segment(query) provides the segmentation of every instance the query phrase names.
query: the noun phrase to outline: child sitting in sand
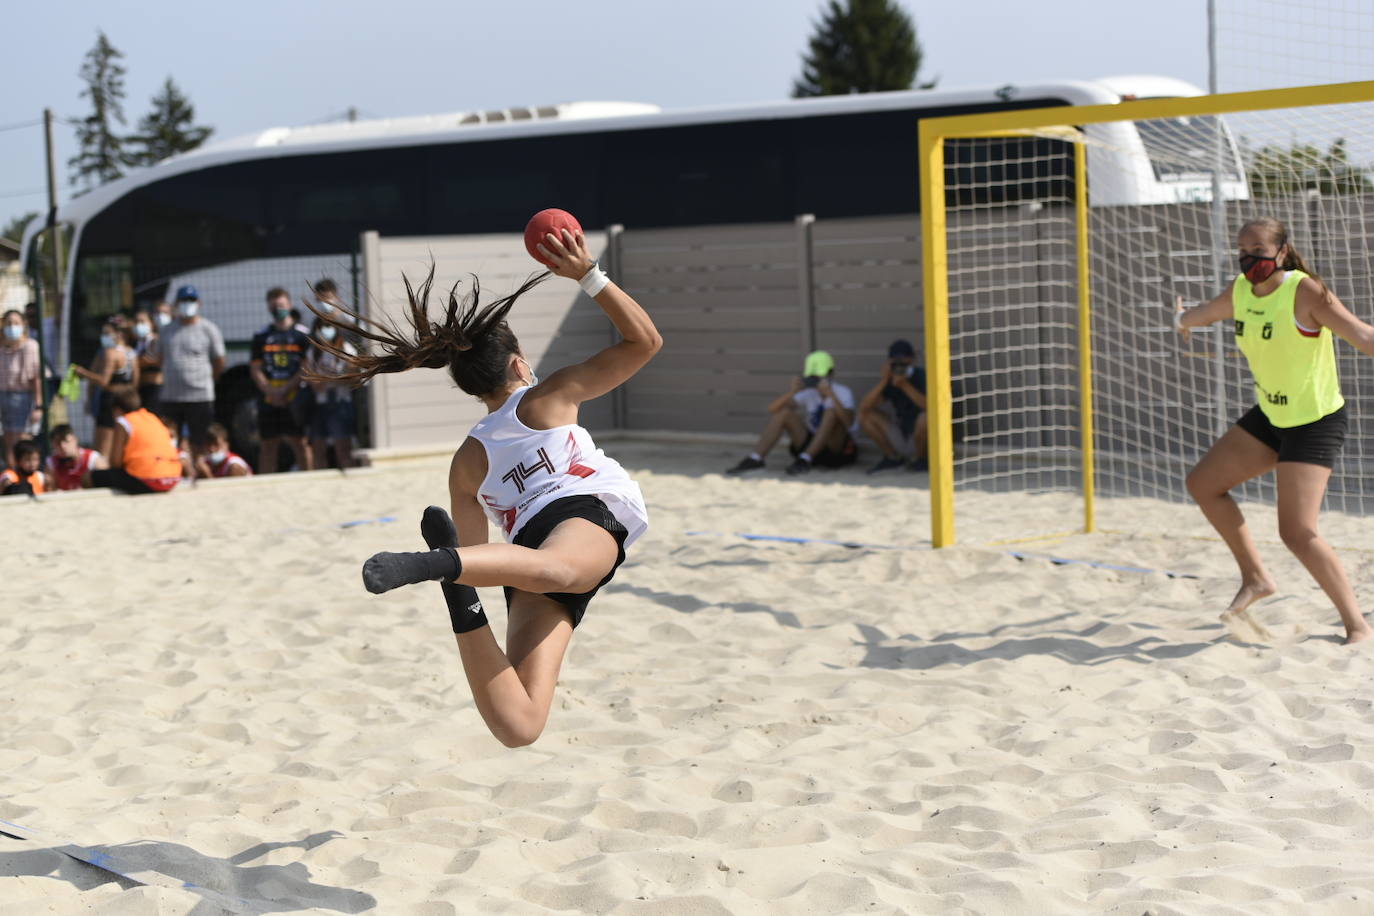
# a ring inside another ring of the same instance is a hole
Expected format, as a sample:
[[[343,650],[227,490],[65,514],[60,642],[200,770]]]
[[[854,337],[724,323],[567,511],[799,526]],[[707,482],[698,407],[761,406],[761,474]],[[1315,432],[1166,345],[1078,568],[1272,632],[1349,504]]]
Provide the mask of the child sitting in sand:
[[[83,478],[91,471],[109,468],[108,462],[102,454],[94,449],[82,447],[72,426],[61,423],[52,429],[50,436],[52,451],[46,462],[46,470],[55,490],[74,490],[82,488]]]
[[[40,468],[40,451],[36,443],[31,440],[20,440],[12,447],[16,466],[0,471],[0,495],[35,495],[44,493],[51,488],[47,476]]]

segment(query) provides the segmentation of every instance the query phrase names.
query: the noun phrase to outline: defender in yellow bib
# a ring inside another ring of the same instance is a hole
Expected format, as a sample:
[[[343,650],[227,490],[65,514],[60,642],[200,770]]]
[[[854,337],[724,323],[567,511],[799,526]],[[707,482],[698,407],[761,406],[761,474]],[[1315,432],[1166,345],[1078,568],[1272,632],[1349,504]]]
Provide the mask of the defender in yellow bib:
[[[1251,604],[1277,590],[1259,555],[1243,514],[1229,493],[1233,487],[1273,469],[1276,473],[1280,537],[1337,606],[1349,645],[1372,637],[1374,632],[1364,618],[1339,558],[1317,531],[1318,514],[1334,464],[1344,442],[1347,419],[1336,366],[1333,333],[1366,354],[1374,357],[1374,327],[1354,316],[1327,287],[1291,245],[1286,227],[1274,218],[1247,221],[1237,236],[1241,272],[1229,289],[1197,308],[1176,311],[1175,326],[1186,339],[1190,329],[1232,318],[1236,342],[1246,358],[1254,380],[1257,404],[1214,444],[1187,476],[1188,490],[1231,551],[1241,571],[1241,587],[1222,618],[1228,625],[1243,619],[1263,631],[1247,614]]]

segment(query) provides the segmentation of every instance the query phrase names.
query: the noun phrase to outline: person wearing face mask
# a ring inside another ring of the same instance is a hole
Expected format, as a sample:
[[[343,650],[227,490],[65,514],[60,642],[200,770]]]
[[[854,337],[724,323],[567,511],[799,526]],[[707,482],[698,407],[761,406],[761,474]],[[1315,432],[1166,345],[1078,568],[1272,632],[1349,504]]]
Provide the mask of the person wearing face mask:
[[[328,467],[328,447],[333,446],[338,467],[343,470],[353,465],[351,449],[356,427],[351,388],[334,379],[348,371],[347,359],[357,355],[357,349],[339,334],[338,328],[317,316],[312,333],[313,343],[307,358],[306,371],[315,401],[314,411],[311,416],[311,442],[314,466],[318,469]],[[334,309],[326,312],[321,304],[320,312],[325,315],[334,314]]]
[[[158,302],[154,309],[153,313],[155,328],[159,333],[166,327],[172,323],[175,319],[174,311],[171,303],[164,300]]]
[[[94,446],[97,452],[108,455],[115,432],[115,419],[110,391],[113,386],[138,386],[139,374],[136,353],[130,345],[130,336],[126,328],[112,318],[102,325],[100,337],[100,350],[90,370],[75,364],[73,369],[77,375],[94,385],[91,401],[96,427]]]
[[[207,428],[214,420],[215,386],[225,367],[226,351],[220,329],[201,314],[203,305],[195,286],[180,287],[175,297],[176,320],[164,326],[148,349],[149,356],[158,362],[163,372],[159,414],[169,420],[183,438],[191,442],[193,450],[204,440]]]
[[[1332,470],[1343,445],[1348,419],[1335,364],[1334,334],[1367,355],[1374,356],[1374,327],[1353,315],[1305,262],[1290,241],[1286,227],[1273,217],[1248,220],[1238,235],[1239,274],[1229,288],[1207,303],[1186,310],[1176,302],[1175,325],[1186,340],[1191,329],[1233,319],[1236,343],[1246,357],[1253,379],[1257,402],[1211,448],[1187,476],[1187,489],[1233,554],[1241,572],[1242,586],[1221,619],[1229,625],[1242,621],[1263,632],[1248,614],[1250,604],[1275,592],[1276,585],[1260,557],[1245,520],[1229,491],[1243,482],[1273,470],[1276,475],[1279,536],[1332,600],[1346,629],[1347,645],[1373,637],[1338,556],[1317,531],[1318,515]]]
[[[0,319],[3,335],[0,339],[0,426],[4,447],[3,454],[6,464],[13,465],[15,461],[13,450],[35,418],[41,420],[43,400],[42,376],[38,343],[29,336],[26,319],[19,310],[6,310]]]
[[[218,423],[214,423],[209,426],[206,440],[200,456],[196,463],[196,475],[202,479],[230,477],[252,476],[252,471],[245,459],[230,450],[228,433],[225,427]]]
[[[155,413],[159,412],[162,373],[160,364],[150,353],[157,339],[159,327],[152,313],[141,309],[135,312],[133,326],[133,335],[139,373],[138,393],[145,407]]]
[[[303,412],[306,405],[300,393],[306,355],[311,345],[310,338],[297,327],[293,316],[290,296],[285,289],[274,287],[267,292],[266,303],[272,323],[253,338],[250,362],[250,374],[259,391],[258,424],[261,446],[257,471],[263,474],[276,472],[278,454],[283,441],[292,449],[298,469],[310,470],[314,464],[304,436]]]

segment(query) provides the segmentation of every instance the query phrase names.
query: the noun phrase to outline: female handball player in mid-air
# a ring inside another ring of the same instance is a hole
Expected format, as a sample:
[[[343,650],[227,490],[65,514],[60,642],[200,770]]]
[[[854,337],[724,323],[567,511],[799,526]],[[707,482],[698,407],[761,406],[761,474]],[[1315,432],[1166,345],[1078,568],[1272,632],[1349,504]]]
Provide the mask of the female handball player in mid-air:
[[[609,317],[622,339],[583,362],[560,369],[541,381],[536,378],[505,318],[520,296],[548,275],[532,278],[511,295],[480,307],[477,281],[463,300],[450,290],[446,311],[435,320],[428,313],[433,274],[415,291],[407,281],[410,327],[406,332],[363,330],[356,314],[350,330],[380,345],[376,355],[337,353],[352,369],[338,377],[360,383],[378,375],[422,367],[447,369],[459,389],[480,399],[489,411],[457,449],[448,475],[452,514],[431,505],[420,523],[429,552],[376,554],[363,565],[364,584],[373,594],[425,581],[441,581],[461,657],[477,708],[493,734],[508,747],[532,744],[545,727],[566,648],[590,601],[625,559],[625,549],[647,529],[647,513],[639,488],[617,461],[605,456],[578,422],[579,404],[608,393],[631,378],[661,347],[662,340],[647,312],[598,268],[581,233],[562,229],[559,236],[545,234],[538,251],[556,276],[577,280]],[[503,652],[493,635],[474,586],[504,586],[508,610],[507,644]],[[488,544],[488,519],[501,527],[509,544]]]
[[[1240,273],[1230,287],[1207,303],[1185,311],[1179,304],[1174,324],[1186,338],[1190,329],[1232,318],[1236,341],[1251,367],[1258,403],[1218,440],[1187,476],[1188,490],[1231,551],[1241,569],[1241,587],[1222,619],[1229,624],[1238,618],[1251,622],[1247,610],[1253,602],[1274,593],[1277,587],[1262,562],[1244,517],[1228,490],[1256,476],[1276,469],[1277,507],[1280,536],[1336,606],[1346,630],[1346,644],[1357,643],[1374,635],[1359,609],[1356,598],[1339,558],[1317,531],[1317,518],[1331,473],[1345,437],[1347,416],[1335,366],[1333,331],[1366,355],[1374,355],[1374,328],[1353,315],[1306,264],[1291,244],[1286,227],[1274,218],[1247,221],[1238,235]]]

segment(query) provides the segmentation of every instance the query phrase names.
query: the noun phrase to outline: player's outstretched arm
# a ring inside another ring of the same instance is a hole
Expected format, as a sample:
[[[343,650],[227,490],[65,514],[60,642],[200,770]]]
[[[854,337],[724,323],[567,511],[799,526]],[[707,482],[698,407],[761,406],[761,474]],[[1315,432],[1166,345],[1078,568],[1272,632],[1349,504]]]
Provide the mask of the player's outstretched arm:
[[[662,345],[662,339],[647,312],[628,294],[613,283],[608,282],[593,298],[614,324],[622,339],[583,362],[560,369],[538,387],[550,390],[556,389],[573,403],[580,403],[604,395],[628,380],[658,352]],[[565,229],[560,239],[548,233],[539,249],[556,275],[580,281],[595,265],[581,234],[575,236]]]
[[[1221,294],[1209,301],[1192,308],[1184,308],[1181,296],[1176,298],[1174,320],[1175,327],[1187,340],[1192,328],[1207,326],[1233,316],[1234,310],[1231,288],[1227,287]]]

